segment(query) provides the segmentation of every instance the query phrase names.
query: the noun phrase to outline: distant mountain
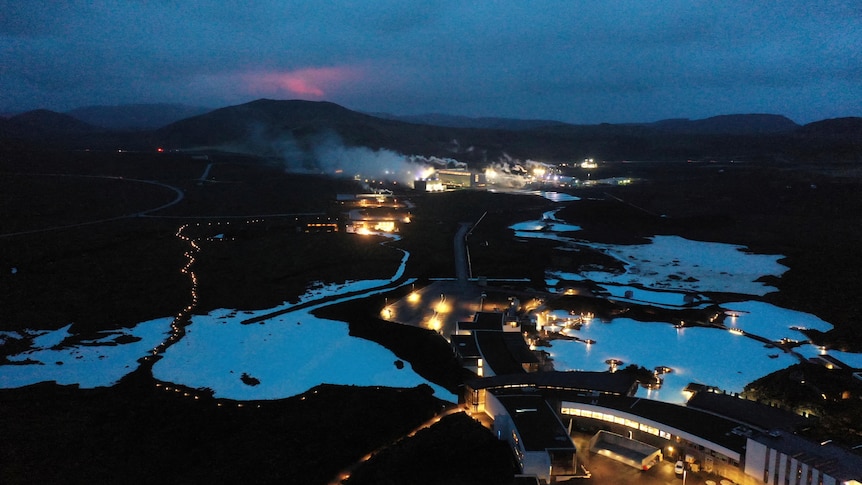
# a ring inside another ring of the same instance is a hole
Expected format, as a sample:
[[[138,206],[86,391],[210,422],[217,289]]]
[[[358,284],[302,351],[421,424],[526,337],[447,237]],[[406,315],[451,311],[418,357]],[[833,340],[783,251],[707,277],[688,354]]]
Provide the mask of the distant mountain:
[[[285,101],[263,99],[244,104],[227,107],[170,124],[153,132],[151,144],[168,148],[197,149],[208,148],[270,156],[305,156],[323,143],[332,143],[326,134],[335,134],[345,146],[361,146],[375,150],[385,148],[401,153],[455,158],[463,162],[481,164],[514,158],[559,161],[571,161],[585,158],[675,160],[698,159],[771,160],[803,157],[813,161],[823,152],[844,159],[856,159],[860,150],[849,140],[824,141],[824,136],[815,135],[805,138],[795,132],[801,127],[784,116],[755,114],[718,116],[701,120],[668,120],[644,124],[573,125],[557,122],[507,120],[501,124],[508,128],[493,128],[440,126],[445,122],[455,124],[458,117],[439,116],[435,125],[412,122],[363,114],[332,103],[294,100]],[[481,124],[467,118],[460,118],[461,124]]]
[[[512,130],[529,130],[555,126],[566,125],[566,123],[552,120],[502,118],[496,117],[468,117],[435,113],[416,115],[394,115],[386,113],[372,113],[373,116],[412,123],[455,128],[476,128]]]
[[[345,145],[362,146],[374,149],[386,148],[406,153],[428,153],[435,154],[451,152],[452,129],[413,124],[380,118],[350,110],[334,103],[297,100],[277,100],[261,99],[244,104],[227,107],[173,123],[154,131],[153,137],[157,144],[173,148],[218,148],[265,155],[278,155],[291,146],[307,149],[329,134],[336,134]]]
[[[182,119],[188,118],[208,112],[210,108],[183,105],[179,104],[157,103],[159,104],[131,104],[112,106],[90,106],[77,108],[66,113],[84,122],[111,130],[122,131],[149,130],[159,128]]]
[[[86,123],[69,115],[46,110],[35,110],[0,120],[0,142],[7,146],[29,146],[56,149],[78,149],[111,150],[121,149],[134,150],[148,149],[149,145],[140,133],[110,131],[104,128]]]
[[[794,145],[796,149],[795,158],[803,158],[817,160],[838,160],[862,162],[862,118],[856,117],[847,117],[823,120],[807,124],[799,128],[794,134]]]
[[[7,138],[17,138],[33,140],[97,133],[103,129],[84,122],[68,115],[47,110],[39,109],[16,115],[4,120],[0,127],[0,136]]]
[[[807,124],[798,129],[797,132],[803,135],[820,135],[832,137],[844,137],[856,140],[862,140],[862,118],[858,117],[846,117],[842,118],[837,118],[818,121]]]
[[[788,133],[798,129],[799,125],[782,115],[764,114],[735,114],[733,115],[721,115],[699,120],[679,119],[669,119],[648,124],[649,127],[665,132],[689,134],[740,135],[752,135],[782,133]]]
[[[526,159],[569,162],[590,158],[610,160],[685,160],[689,159],[766,161],[773,160],[862,160],[861,118],[826,120],[800,127],[786,117],[775,115],[729,115],[697,120],[665,120],[654,123],[577,125],[537,120],[476,119],[460,118],[471,127],[443,126],[444,121],[454,125],[459,117],[440,116],[434,125],[379,117],[354,111],[330,102],[261,99],[244,104],[226,107],[183,119],[150,131],[112,131],[85,123],[65,114],[39,110],[0,120],[0,139],[33,142],[41,146],[102,150],[153,150],[157,147],[188,150],[218,150],[312,162],[322,149],[345,156],[357,156],[356,152],[338,152],[343,147],[363,147],[372,150],[387,149],[401,154],[444,157],[475,165]],[[476,127],[482,124],[498,127]]]

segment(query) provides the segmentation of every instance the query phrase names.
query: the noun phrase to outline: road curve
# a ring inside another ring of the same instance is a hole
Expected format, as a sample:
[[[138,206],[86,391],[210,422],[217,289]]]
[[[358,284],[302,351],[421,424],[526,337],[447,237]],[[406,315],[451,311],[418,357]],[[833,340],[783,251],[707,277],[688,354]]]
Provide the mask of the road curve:
[[[116,176],[82,175],[76,174],[25,174],[27,175],[55,177],[72,177],[91,178],[126,181],[150,184],[166,188],[175,192],[176,196],[172,201],[157,207],[133,213],[95,220],[72,224],[54,226],[43,228],[0,234],[0,238],[54,231],[103,223],[117,220],[144,216],[156,211],[175,205],[184,199],[184,192],[180,188],[157,181],[153,180],[132,179]]]

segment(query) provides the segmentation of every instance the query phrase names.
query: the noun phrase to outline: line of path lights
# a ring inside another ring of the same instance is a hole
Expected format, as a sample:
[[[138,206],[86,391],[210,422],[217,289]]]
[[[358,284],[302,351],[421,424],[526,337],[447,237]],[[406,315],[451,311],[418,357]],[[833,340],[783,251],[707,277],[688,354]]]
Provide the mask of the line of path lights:
[[[198,304],[198,279],[194,269],[195,258],[202,250],[201,242],[210,242],[215,243],[235,241],[235,237],[221,232],[211,235],[219,228],[223,226],[227,229],[231,229],[237,226],[255,224],[265,222],[262,218],[256,217],[240,222],[215,222],[184,224],[177,229],[175,236],[189,245],[189,249],[184,252],[186,262],[180,271],[184,274],[188,275],[191,283],[190,292],[190,302],[175,315],[171,323],[171,333],[167,339],[152,349],[150,354],[139,361],[151,367],[168,348],[182,338],[185,334],[185,328],[191,321],[191,316]],[[195,389],[167,382],[156,381],[155,387],[168,393],[179,397],[200,400],[205,397],[211,403],[213,395],[211,390]],[[261,408],[261,404],[256,402],[242,402],[225,399],[214,399],[217,407],[249,408],[254,409]],[[306,400],[307,395],[301,395],[300,400]],[[319,393],[315,388],[310,394]],[[438,320],[437,325],[438,332],[440,324]],[[414,287],[414,294],[418,297]]]
[[[152,349],[152,356],[164,353],[167,348],[185,335],[185,327],[191,322],[191,314],[197,306],[199,299],[199,284],[197,276],[193,269],[196,255],[201,251],[201,242],[222,242],[235,241],[235,237],[219,233],[215,235],[199,235],[204,231],[211,234],[214,230],[223,226],[231,228],[232,222],[215,222],[188,224],[181,225],[176,232],[175,236],[189,245],[189,250],[183,253],[186,258],[186,264],[180,269],[181,273],[188,275],[191,284],[190,289],[190,302],[175,315],[171,323],[171,334],[167,339]],[[260,223],[262,219],[255,218],[247,220],[239,224],[233,224],[235,226],[242,224],[246,225]],[[196,236],[189,235],[189,231],[200,234]]]
[[[167,394],[198,401],[202,398],[207,398],[206,401],[211,403],[213,400],[212,391],[195,389],[167,382],[156,381],[155,386],[157,389],[165,391]],[[214,399],[216,407],[229,407],[253,409],[260,409],[262,406],[260,402],[243,402],[226,399]],[[306,399],[303,395],[302,400]]]
[[[151,355],[144,358],[143,362],[151,364],[157,360],[159,354],[163,354],[169,347],[185,336],[185,327],[191,323],[191,316],[199,301],[199,281],[194,269],[195,259],[202,249],[200,242],[221,242],[234,241],[236,237],[226,236],[222,233],[204,236],[199,234],[203,231],[212,233],[213,229],[222,226],[231,226],[231,222],[214,222],[190,224],[183,224],[177,229],[175,236],[189,245],[189,249],[183,253],[186,258],[184,266],[180,269],[181,273],[188,275],[191,284],[190,289],[190,302],[175,315],[170,325],[171,330],[169,336],[151,350]],[[211,398],[211,394],[182,386],[160,382],[156,382],[156,387],[172,393],[197,400],[204,396]],[[227,404],[245,408],[246,404],[240,402],[218,401],[217,406],[222,407]],[[262,219],[250,219],[243,222],[245,225],[259,223],[263,221]],[[197,232],[198,236],[191,236],[188,232]],[[258,403],[256,407],[261,407]]]
[[[436,424],[445,417],[453,414],[466,412],[457,405],[452,404],[442,409],[427,421],[419,425],[414,429],[384,445],[370,452],[363,456],[356,462],[337,474],[329,483],[329,485],[340,485],[346,482],[350,477],[353,471],[361,465],[388,449],[393,447],[401,443],[406,439],[414,437],[420,431],[431,427]]]
[[[186,264],[180,269],[181,273],[188,275],[191,283],[189,304],[179,311],[174,317],[171,323],[171,332],[169,337],[158,345],[152,349],[153,356],[164,353],[166,349],[176,342],[185,335],[185,328],[190,322],[190,317],[192,312],[196,307],[198,303],[198,280],[193,268],[195,261],[195,256],[200,252],[201,248],[197,238],[186,235],[186,231],[190,226],[190,224],[182,224],[174,235],[179,239],[189,244],[190,249],[184,252],[186,259]],[[196,223],[196,227],[200,225]]]

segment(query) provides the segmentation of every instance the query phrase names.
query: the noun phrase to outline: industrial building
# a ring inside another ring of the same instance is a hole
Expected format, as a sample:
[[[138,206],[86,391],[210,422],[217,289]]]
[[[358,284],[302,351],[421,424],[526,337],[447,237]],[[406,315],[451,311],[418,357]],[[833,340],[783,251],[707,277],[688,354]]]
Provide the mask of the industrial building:
[[[437,169],[432,176],[426,179],[414,181],[414,189],[423,192],[437,192],[446,190],[469,189],[474,189],[485,188],[487,185],[486,177],[483,172],[467,170],[451,169]]]
[[[411,211],[412,205],[406,200],[397,197],[389,190],[364,194],[338,194],[336,201],[340,212],[345,215],[345,232],[352,233],[383,232],[388,233],[398,232],[403,225],[410,223],[412,215]]]

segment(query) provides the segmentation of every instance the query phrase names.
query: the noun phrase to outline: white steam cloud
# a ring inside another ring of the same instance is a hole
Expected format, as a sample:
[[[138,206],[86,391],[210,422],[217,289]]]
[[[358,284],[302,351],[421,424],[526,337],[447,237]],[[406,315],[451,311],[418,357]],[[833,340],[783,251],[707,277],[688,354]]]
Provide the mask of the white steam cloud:
[[[391,181],[411,187],[414,181],[432,176],[435,170],[441,168],[466,168],[467,164],[453,159],[415,155],[407,156],[388,149],[374,150],[363,146],[354,147],[346,146],[335,132],[327,132],[314,140],[309,150],[302,150],[294,141],[282,142],[280,147],[286,170],[290,172],[316,173],[354,178],[361,180]]]
[[[328,133],[317,143],[313,146],[312,155],[322,173],[341,175],[363,179],[388,180],[412,186],[413,181],[422,175],[423,166],[410,163],[406,157],[394,151],[386,149],[373,150],[366,147],[351,147],[345,146],[339,137],[333,133]]]

